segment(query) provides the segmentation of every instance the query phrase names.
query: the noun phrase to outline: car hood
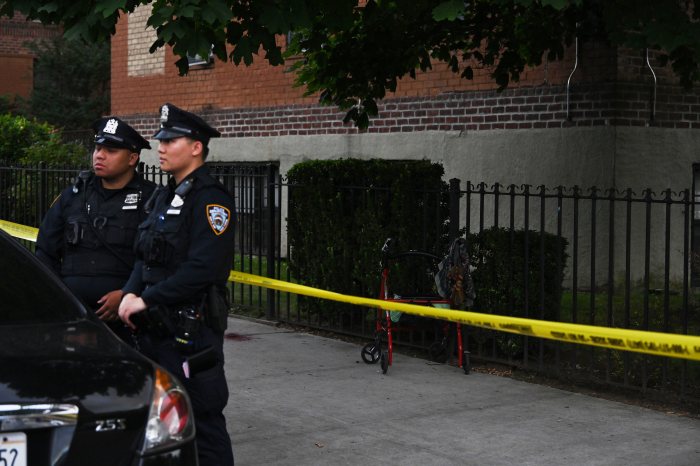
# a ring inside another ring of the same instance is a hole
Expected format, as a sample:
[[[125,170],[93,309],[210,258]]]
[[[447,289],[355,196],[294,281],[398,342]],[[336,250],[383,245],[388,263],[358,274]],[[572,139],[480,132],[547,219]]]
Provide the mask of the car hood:
[[[153,388],[154,367],[151,362],[121,342],[101,323],[88,320],[79,320],[75,322],[43,324],[0,326],[0,404],[56,402],[74,404],[81,407],[81,416],[99,415],[112,412],[137,411],[147,411]]]

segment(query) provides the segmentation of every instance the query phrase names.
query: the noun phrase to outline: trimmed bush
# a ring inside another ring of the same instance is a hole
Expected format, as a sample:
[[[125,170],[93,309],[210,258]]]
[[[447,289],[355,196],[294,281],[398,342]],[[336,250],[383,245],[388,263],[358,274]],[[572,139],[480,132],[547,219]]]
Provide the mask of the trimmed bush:
[[[52,134],[48,140],[38,142],[24,149],[24,154],[19,161],[21,164],[28,165],[36,164],[43,162],[47,167],[70,166],[74,166],[78,167],[90,164],[89,154],[83,145],[75,143],[65,143],[61,141],[58,135]]]
[[[557,320],[562,294],[562,285],[567,258],[566,248],[568,241],[553,234],[534,231],[514,230],[494,227],[469,236],[472,264],[476,269],[473,273],[477,297],[476,306],[483,312],[549,320]],[[544,270],[541,266],[540,255],[542,240],[544,245]],[[526,239],[528,244],[528,254],[526,259],[525,252]],[[542,290],[544,290],[544,307],[542,307]],[[557,266],[557,256],[561,262],[558,270]],[[527,304],[525,281],[527,277]]]
[[[24,149],[36,143],[50,140],[50,135],[54,129],[47,123],[42,123],[31,120],[21,116],[16,116],[9,114],[4,114],[0,116],[0,160],[12,161],[16,161],[24,155]]]
[[[49,124],[19,116],[4,114],[0,116],[0,160],[7,162],[14,162],[22,164],[35,164],[44,161],[48,166],[71,165],[83,165],[88,162],[88,153],[83,147],[77,144],[61,142],[60,132]]]
[[[554,234],[494,227],[468,236],[472,265],[476,267],[473,274],[476,295],[475,310],[486,313],[555,321],[559,320],[559,311],[562,295],[562,285],[568,256],[566,252],[568,241]],[[500,352],[513,357],[519,355],[522,350],[522,337],[514,335],[498,332],[496,338]],[[544,245],[544,264],[540,264],[540,252]],[[526,257],[526,243],[528,250]]]
[[[386,239],[391,236],[404,249],[423,249],[442,254],[446,244],[448,227],[447,186],[442,180],[443,166],[427,161],[402,161],[341,159],[326,161],[310,161],[297,164],[288,173],[289,191],[288,237],[291,248],[290,267],[294,278],[308,285],[347,294],[374,297],[378,292],[380,251]],[[312,300],[303,300],[306,306],[315,307]]]

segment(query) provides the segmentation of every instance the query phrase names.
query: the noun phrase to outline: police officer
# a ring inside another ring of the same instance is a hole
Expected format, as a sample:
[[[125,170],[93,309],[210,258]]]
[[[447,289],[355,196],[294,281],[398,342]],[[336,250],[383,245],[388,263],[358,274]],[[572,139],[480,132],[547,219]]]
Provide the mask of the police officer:
[[[233,200],[222,184],[211,176],[205,163],[210,139],[221,134],[198,116],[170,104],[161,106],[161,126],[154,136],[159,142],[158,152],[161,169],[172,176],[167,185],[155,195],[151,213],[140,226],[136,243],[137,259],[133,273],[124,289],[126,293],[119,309],[120,318],[131,327],[139,329],[139,347],[142,352],[177,375],[184,383],[193,405],[200,465],[228,466],[233,464],[233,454],[223,412],[228,400],[228,389],[223,366],[223,338],[228,310],[225,287],[233,260]]]
[[[138,225],[144,220],[143,206],[155,189],[155,184],[142,178],[135,170],[142,148],[150,148],[150,144],[135,130],[117,117],[110,116],[99,119],[93,123],[95,148],[92,157],[93,171],[81,172],[73,186],[66,188],[52,205],[42,222],[36,243],[36,256],[61,276],[67,287],[128,343],[132,342],[130,332],[118,318],[118,309],[123,293],[121,289],[129,277],[135,260],[133,247]]]

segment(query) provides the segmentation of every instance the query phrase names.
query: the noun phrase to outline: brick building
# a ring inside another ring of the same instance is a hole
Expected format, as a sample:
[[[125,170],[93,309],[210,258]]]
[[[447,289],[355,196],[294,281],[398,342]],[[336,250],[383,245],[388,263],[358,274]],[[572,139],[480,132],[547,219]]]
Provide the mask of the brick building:
[[[431,71],[400,81],[397,91],[379,103],[379,113],[364,132],[342,122],[344,112],[318,104],[316,97],[303,97],[303,89],[293,87],[293,76],[282,67],[269,67],[261,57],[250,67],[219,62],[193,67],[185,78],[178,76],[173,53],[168,49],[147,53],[156,35],[145,26],[151,6],[141,6],[131,16],[121,18],[112,41],[112,112],[124,117],[145,134],[153,134],[158,126],[159,106],[166,101],[201,114],[224,134],[211,142],[211,162],[273,162],[283,174],[296,163],[307,159],[359,158],[428,159],[443,164],[446,179],[455,178],[476,183],[515,185],[615,188],[619,190],[630,188],[640,195],[645,187],[659,193],[669,188],[676,192],[693,187],[693,165],[700,157],[700,91],[682,89],[669,67],[661,68],[655,63],[653,51],[616,49],[595,43],[568,48],[564,59],[524,71],[520,81],[499,93],[486,70],[476,70],[473,81],[462,80],[438,62]],[[593,227],[600,242],[608,236],[607,222],[600,221]],[[592,244],[579,244],[580,267],[584,267]],[[683,228],[673,228],[671,243],[683,245]],[[663,250],[663,237],[653,238],[652,251]],[[624,262],[624,244],[615,250],[617,264]],[[142,155],[146,162],[157,163],[155,150]],[[682,212],[669,219],[671,225],[683,225]],[[642,245],[644,240],[635,229],[631,242]],[[683,270],[679,261],[672,274],[677,275]],[[677,250],[674,246],[672,258],[682,262]],[[643,269],[634,259],[631,269]],[[508,215],[502,206],[499,215]]]
[[[25,98],[29,97],[33,88],[33,68],[34,56],[26,43],[44,39],[49,39],[61,34],[61,29],[53,26],[45,26],[38,22],[28,21],[22,14],[16,13],[13,18],[0,17],[0,69],[2,69],[2,79],[0,79],[0,96],[19,96]]]
[[[670,69],[659,69],[651,55],[648,67],[644,51],[618,50],[593,44],[568,49],[565,59],[525,71],[519,83],[500,93],[485,70],[476,70],[474,81],[462,80],[438,62],[432,71],[401,80],[397,91],[379,103],[379,116],[372,120],[369,129],[361,133],[350,124],[342,124],[343,113],[334,108],[318,105],[316,97],[303,97],[303,89],[293,87],[293,76],[282,67],[270,67],[261,58],[249,67],[220,62],[192,68],[186,77],[178,76],[173,54],[168,48],[149,55],[148,50],[156,35],[145,26],[151,6],[143,6],[119,22],[112,44],[112,112],[126,117],[139,129],[150,134],[158,127],[157,110],[165,101],[201,113],[224,134],[212,147],[212,160],[233,161],[271,161],[279,163],[282,172],[301,159],[342,157],[427,158],[444,163],[447,176],[486,182],[637,187],[648,186],[668,188],[683,179],[684,187],[689,183],[700,136],[700,101],[698,91],[681,90]],[[636,172],[641,160],[647,167],[658,165],[660,170],[651,185]]]

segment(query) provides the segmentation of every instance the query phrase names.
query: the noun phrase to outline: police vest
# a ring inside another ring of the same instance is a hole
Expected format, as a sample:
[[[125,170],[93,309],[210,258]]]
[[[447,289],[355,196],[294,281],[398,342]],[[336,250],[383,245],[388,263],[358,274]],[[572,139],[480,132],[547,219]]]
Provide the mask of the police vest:
[[[191,200],[199,190],[215,188],[225,191],[224,187],[204,179],[196,177],[191,177],[182,182],[175,190],[169,189],[161,189],[156,196],[153,209],[146,220],[140,225],[135,247],[143,262],[142,279],[145,284],[154,284],[166,279],[175,272],[180,264],[186,260],[191,238],[189,225],[191,224],[194,204]]]
[[[140,224],[136,248],[143,259],[143,281],[147,284],[154,284],[167,278],[176,268],[178,263],[184,260],[189,240],[189,234],[188,229],[183,227],[190,211],[184,203],[192,189],[194,180],[190,178],[179,185],[175,190],[174,194],[168,189],[159,190],[154,205],[152,212],[144,222]]]
[[[64,238],[65,246],[61,270],[62,275],[67,276],[75,275],[88,276],[110,275],[128,278],[131,272],[136,257],[133,248],[138,225],[141,220],[141,206],[144,202],[144,187],[141,183],[123,188],[116,193],[103,197],[95,185],[100,180],[92,175],[82,183],[76,185],[78,192],[71,192],[70,197],[64,208],[63,217],[65,221]]]

